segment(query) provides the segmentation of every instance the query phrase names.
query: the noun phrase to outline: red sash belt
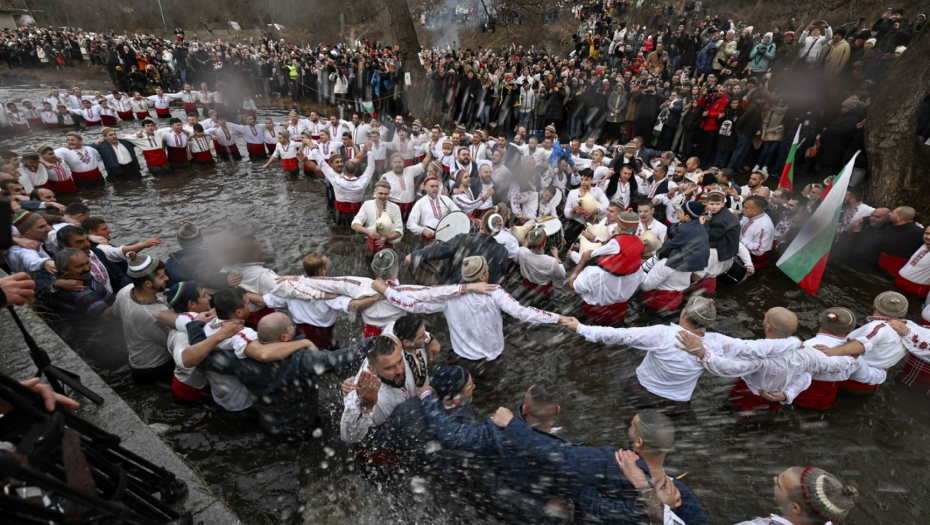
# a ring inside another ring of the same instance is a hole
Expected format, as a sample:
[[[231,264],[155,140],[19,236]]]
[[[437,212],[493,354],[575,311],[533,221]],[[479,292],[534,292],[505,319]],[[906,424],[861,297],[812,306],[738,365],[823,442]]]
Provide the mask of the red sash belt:
[[[678,308],[682,302],[683,294],[681,291],[673,290],[652,290],[643,292],[643,300],[646,305],[653,308],[661,310],[672,310]]]
[[[49,180],[47,184],[48,184],[49,188],[57,194],[69,193],[73,193],[78,191],[78,189],[72,178],[62,181],[57,181]]]
[[[363,338],[371,337],[380,336],[383,332],[382,328],[381,328],[365,323],[363,326]]]
[[[403,203],[391,200],[395,204],[400,208],[401,214],[405,216],[409,214],[413,207],[416,202]]]
[[[311,134],[311,136],[312,140],[317,141],[320,139],[320,135],[318,134],[315,135]]]
[[[40,118],[35,118],[33,119],[27,119],[28,124],[32,127],[34,128],[42,125],[43,123],[42,119]]]
[[[862,393],[873,392],[877,390],[880,385],[873,385],[861,383],[857,381],[851,380],[845,380],[847,381],[839,382],[839,386],[847,390],[852,390],[858,393]]]
[[[352,446],[356,453],[363,458],[383,467],[393,467],[400,459],[400,455],[396,451],[390,450],[377,450],[373,451],[362,448],[362,446],[356,444]]]
[[[86,127],[97,126],[101,124],[101,121],[99,120],[95,121],[85,120],[84,122]]]
[[[750,412],[754,410],[778,410],[782,408],[781,402],[770,402],[753,393],[743,379],[738,378],[729,392],[729,400],[737,406],[740,413]]]
[[[265,149],[268,155],[273,154],[276,148],[276,143],[265,143]]]
[[[758,256],[756,255],[750,254],[751,260],[755,269],[761,269],[767,267],[768,252]]]
[[[376,253],[384,249],[391,247],[387,241],[385,240],[381,247],[379,247],[375,244],[375,240],[371,237],[366,237],[366,246],[369,251]]]
[[[930,395],[930,363],[923,360],[908,352],[905,359],[905,363],[903,368],[896,377],[897,381],[901,382],[916,392],[926,395]]]
[[[162,109],[163,108],[155,108],[156,115],[159,117],[170,117],[170,109],[166,108]]]
[[[21,124],[12,124],[13,130],[19,132],[28,132],[30,129],[28,123],[23,123]]]
[[[553,295],[554,291],[554,286],[552,282],[548,283],[544,285],[540,285],[532,282],[525,278],[524,278],[522,282],[524,287],[528,290],[536,293],[549,296]],[[624,316],[626,308],[624,302]],[[594,308],[599,308],[597,307],[591,307]]]
[[[594,322],[610,325],[623,323],[627,312],[628,302],[623,302],[600,306],[591,305],[585,302],[582,304],[582,313],[588,319]]]
[[[178,147],[168,146],[167,149],[168,152],[167,155],[169,161],[174,164],[183,164],[188,162],[187,148],[183,147]]]
[[[197,108],[196,103],[191,103],[185,102],[183,105],[183,109],[185,113],[196,112]]]
[[[143,111],[145,112],[136,112],[135,115],[137,119],[142,120],[149,117],[150,115],[151,114],[147,111]]]
[[[246,146],[247,150],[250,155],[262,155],[266,154],[266,147],[265,143],[248,143],[247,141]],[[273,154],[273,148],[272,151]]]
[[[346,202],[335,200],[334,205],[335,210],[345,213],[357,213],[361,207],[362,203],[360,202]]]
[[[297,171],[299,168],[298,159],[294,158],[282,158],[281,161],[284,171]]]
[[[256,311],[250,313],[245,322],[248,326],[249,325],[256,328],[260,320],[266,316],[271,314],[276,311],[272,308],[266,308]]]
[[[716,277],[706,277],[694,283],[687,289],[683,293],[688,296],[696,293],[705,294],[713,294],[716,289],[717,281]]]
[[[210,395],[210,390],[208,386],[202,389],[199,389],[188,385],[182,382],[175,376],[173,378],[171,390],[174,397],[179,401],[192,402],[202,401]]]
[[[58,128],[60,124],[56,123],[44,123],[44,127],[48,129]]]
[[[916,283],[905,278],[900,275],[896,275],[895,286],[904,292],[924,298],[930,293],[930,284],[922,284]]]
[[[200,163],[210,162],[213,158],[211,152],[207,151],[200,152],[192,153],[193,161]]]
[[[310,341],[320,349],[327,350],[335,348],[334,343],[334,326],[324,327],[319,327],[307,324],[295,324],[295,333],[303,335]]]
[[[908,262],[909,258],[894,257],[882,252],[879,258],[878,265],[881,269],[892,276],[897,278],[900,269]]]
[[[151,150],[143,150],[142,152],[148,166],[151,167],[156,167],[164,165],[168,163],[168,159],[165,153],[164,149],[153,149]]]
[[[95,168],[92,170],[83,172],[73,171],[72,174],[72,178],[76,180],[83,181],[95,181],[100,179],[103,177],[101,172],[100,172],[99,168]],[[57,188],[54,190],[57,194],[58,192]],[[50,183],[53,181],[49,181]]]
[[[117,111],[117,116],[122,119],[127,120],[131,120],[133,119],[133,115],[132,111]]]
[[[823,410],[827,409],[831,407],[836,397],[838,389],[838,383],[825,381],[812,380],[811,385],[797,396],[793,402],[794,405],[812,409]]]
[[[118,119],[114,116],[110,115],[102,115],[101,117],[101,121],[104,125],[108,126],[112,126],[116,124]]]
[[[218,154],[230,154],[234,152],[234,151],[238,152],[238,148],[235,144],[228,146],[224,146],[214,139],[214,148]]]

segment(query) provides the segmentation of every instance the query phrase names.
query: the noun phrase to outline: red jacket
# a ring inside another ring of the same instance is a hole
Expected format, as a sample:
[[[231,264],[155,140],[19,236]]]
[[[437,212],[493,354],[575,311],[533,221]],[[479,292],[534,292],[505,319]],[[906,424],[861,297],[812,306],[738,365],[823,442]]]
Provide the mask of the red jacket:
[[[709,101],[706,96],[698,100],[697,105],[702,108],[702,111],[708,111],[709,115],[705,119],[701,126],[704,131],[717,131],[721,127],[717,117],[723,114],[729,102],[729,96],[725,95],[721,98],[711,98],[709,108],[704,106]]]

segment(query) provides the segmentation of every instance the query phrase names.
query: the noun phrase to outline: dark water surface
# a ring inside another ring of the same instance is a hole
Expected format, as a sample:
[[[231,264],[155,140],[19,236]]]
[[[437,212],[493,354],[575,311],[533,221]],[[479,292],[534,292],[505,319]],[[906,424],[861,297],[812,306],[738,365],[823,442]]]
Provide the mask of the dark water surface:
[[[711,524],[728,524],[772,512],[772,477],[791,465],[818,465],[860,489],[860,503],[848,524],[927,524],[930,477],[926,475],[930,446],[930,400],[890,380],[873,396],[861,398],[841,397],[826,414],[789,406],[773,424],[742,428],[721,408],[732,382],[705,374],[695,391],[691,412],[677,420],[677,447],[666,461],[672,475],[687,473],[686,483],[694,490]],[[323,433],[319,439],[299,445],[278,444],[266,439],[254,424],[230,421],[215,406],[176,406],[167,390],[142,389],[131,382],[126,368],[100,372],[147,422],[160,428],[169,444],[199,470],[211,487],[248,523],[429,523],[494,522],[473,510],[468,503],[431,491],[431,485],[411,475],[387,495],[356,474],[352,451],[340,442],[338,426],[341,404],[336,388],[342,378],[332,377],[322,395]],[[149,252],[161,258],[178,248],[174,235],[181,220],[191,220],[208,231],[217,231],[229,221],[253,223],[262,242],[267,266],[282,274],[300,273],[303,254],[322,249],[332,260],[333,275],[368,275],[363,239],[349,229],[334,227],[326,214],[322,182],[283,174],[247,160],[173,174],[81,193],[93,214],[105,217],[114,233],[113,243],[123,244],[158,235],[166,244]],[[562,392],[560,424],[569,438],[595,445],[627,445],[627,426],[634,413],[619,396],[619,385],[643,359],[635,349],[595,345],[553,326],[530,326],[507,320],[504,374],[490,384],[478,384],[474,400],[476,413],[489,416],[499,404],[515,408],[527,386],[540,376],[556,382]],[[856,273],[829,270],[816,299],[775,270],[768,268],[739,288],[720,286],[715,298],[719,317],[712,329],[735,337],[763,337],[761,320],[768,307],[786,306],[798,314],[802,339],[815,335],[819,312],[830,306],[851,308],[863,324],[875,295],[891,287],[890,283]],[[17,150],[47,142],[56,148],[64,143],[63,132],[44,132],[5,142],[1,148]],[[553,303],[540,305],[566,315],[579,315],[580,299],[560,291]],[[32,87],[0,88],[0,100],[41,100],[45,91]],[[360,339],[361,320],[339,320],[339,341]],[[429,329],[441,339],[444,354],[451,350],[444,318],[431,316]],[[287,108],[268,108],[260,114],[283,120]],[[417,247],[409,234],[397,249],[403,255]],[[653,323],[633,313],[627,323],[635,326]],[[910,319],[919,319],[919,304],[913,300]],[[85,140],[96,139],[98,131],[89,131]],[[122,126],[133,132],[140,128],[133,123]],[[402,271],[401,281],[410,282],[410,275]]]

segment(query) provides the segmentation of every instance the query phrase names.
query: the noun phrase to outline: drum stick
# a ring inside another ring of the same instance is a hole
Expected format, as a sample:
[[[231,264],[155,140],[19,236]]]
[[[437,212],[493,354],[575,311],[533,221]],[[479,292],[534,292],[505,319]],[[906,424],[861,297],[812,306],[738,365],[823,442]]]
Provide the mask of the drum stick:
[[[439,232],[451,226],[451,224],[448,224],[444,226],[435,230],[434,235]]]

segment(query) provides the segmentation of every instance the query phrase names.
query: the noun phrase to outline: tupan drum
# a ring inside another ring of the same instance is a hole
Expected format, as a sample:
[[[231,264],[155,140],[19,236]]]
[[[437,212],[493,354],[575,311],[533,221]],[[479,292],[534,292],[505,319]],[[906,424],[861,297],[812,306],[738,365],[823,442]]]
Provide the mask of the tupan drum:
[[[736,285],[741,284],[748,278],[748,272],[743,263],[739,258],[735,258],[730,268],[718,277],[718,283],[724,283]]]
[[[548,252],[554,247],[558,249],[561,249],[563,245],[563,238],[562,225],[559,219],[555,217],[548,216],[544,217],[536,218],[536,227],[541,228],[547,233],[547,242],[545,247],[545,251]]]
[[[478,223],[464,212],[458,211],[454,211],[447,214],[441,218],[436,228],[435,239],[440,242],[447,242],[459,234],[473,233],[478,231]]]
[[[477,232],[480,228],[477,222],[464,212],[454,211],[442,217],[439,222],[436,229],[435,238],[427,247],[433,246],[440,243],[449,241],[458,235]],[[425,286],[434,286],[439,285],[446,266],[449,262],[448,258],[443,260],[421,261],[412,261],[415,266],[412,272],[413,279],[419,284]]]

